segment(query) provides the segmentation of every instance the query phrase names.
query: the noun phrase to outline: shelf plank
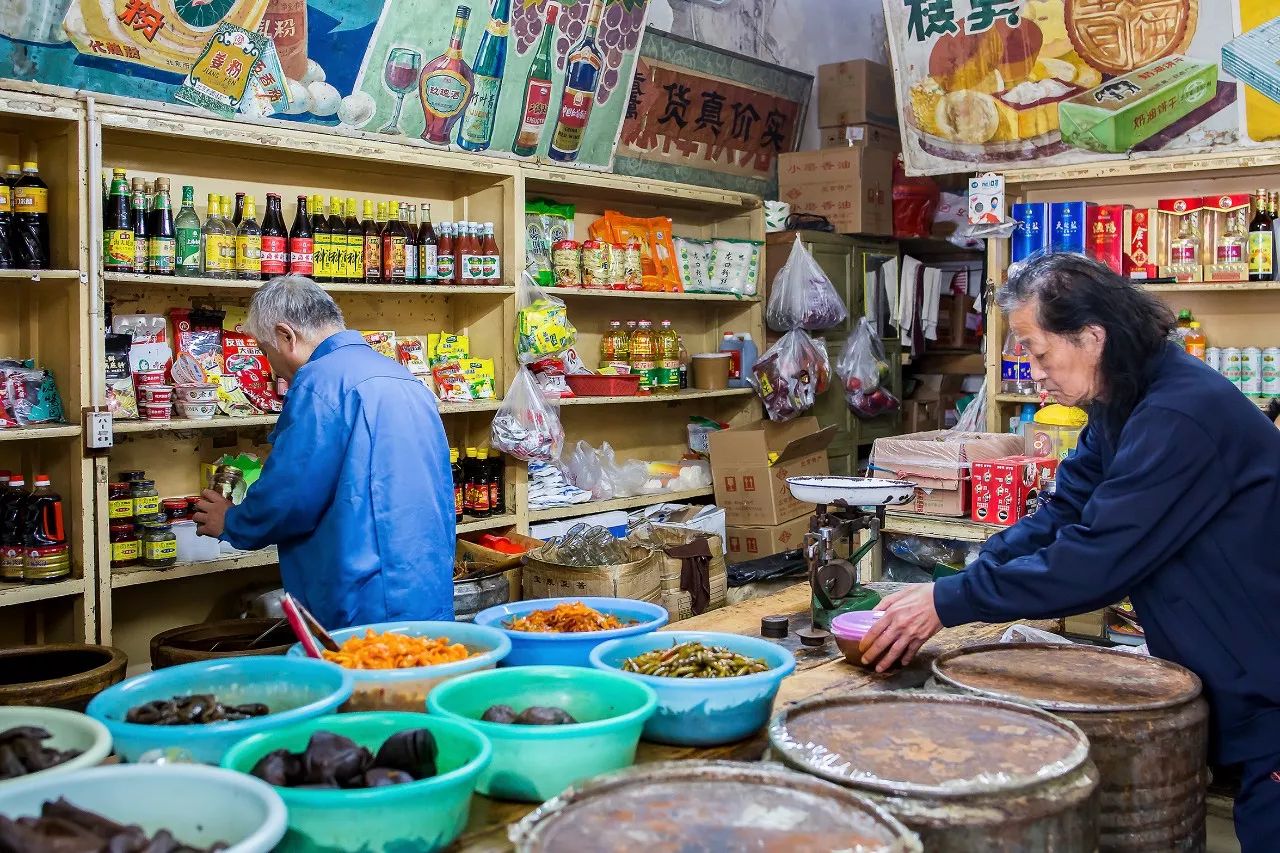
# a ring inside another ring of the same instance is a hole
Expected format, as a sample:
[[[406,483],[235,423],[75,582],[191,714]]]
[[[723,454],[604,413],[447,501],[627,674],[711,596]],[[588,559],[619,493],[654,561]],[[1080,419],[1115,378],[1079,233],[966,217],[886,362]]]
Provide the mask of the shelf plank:
[[[740,296],[732,294],[689,292],[628,291],[597,288],[579,288],[554,287],[546,289],[548,293],[555,295],[594,297],[612,297],[632,299],[686,301],[713,301],[736,302],[747,304],[761,301],[761,296]]]
[[[996,395],[995,399],[1000,403],[1021,404],[1029,404],[1051,403],[1055,401],[1051,397],[1047,397],[1042,401],[1039,395],[1011,394],[1001,393]]]
[[[279,416],[272,413],[239,417],[217,416],[211,419],[201,420],[182,418],[172,418],[166,421],[124,420],[113,422],[113,434],[154,434],[196,430],[230,429],[271,426],[278,422]],[[493,399],[468,402],[441,402],[438,407],[441,415],[495,411],[501,406],[501,400]],[[0,439],[4,439],[4,431],[0,431]],[[80,427],[75,427],[76,435]]]
[[[37,424],[29,426],[4,429],[0,429],[0,442],[6,441],[62,438],[79,436],[82,428],[78,425],[66,424]]]
[[[337,283],[339,284],[320,284],[329,293],[342,293],[451,295],[462,294],[485,294],[505,296],[515,293],[515,285],[495,286],[393,284]],[[265,282],[252,280],[226,279],[107,272],[103,276],[105,281],[112,284],[147,286],[168,286],[201,287],[248,290],[257,290]]]
[[[1192,292],[1232,292],[1280,291],[1280,281],[1244,282],[1211,282],[1143,284],[1139,281],[1135,283],[1140,285],[1143,289],[1153,292],[1161,293]]]
[[[0,607],[4,607],[79,595],[84,593],[84,581],[80,579],[71,579],[50,583],[0,583]]]
[[[714,495],[713,487],[708,486],[703,488],[637,496],[540,510],[532,510],[529,514],[530,521],[547,521],[615,510],[632,509],[650,506],[662,503],[679,502]]]
[[[572,405],[605,405],[635,403],[673,403],[687,400],[704,399],[750,395],[755,393],[753,388],[730,388],[717,390],[686,389],[673,394],[659,394],[616,396],[582,396],[558,400],[561,406]]]
[[[470,533],[490,530],[503,527],[516,526],[518,517],[513,512],[497,516],[460,522],[456,526],[456,533],[460,535]]]
[[[963,517],[947,517],[888,511],[882,532],[904,535],[954,539],[973,542],[983,542],[991,535],[1009,529],[1004,526],[980,523]]]
[[[248,552],[224,557],[216,560],[182,563],[168,569],[150,569],[143,567],[111,570],[111,588],[122,588],[168,580],[174,580],[215,574],[242,569],[273,565],[278,564],[278,554],[275,547],[269,547],[260,551]]]
[[[20,269],[1,269],[0,274],[0,280],[11,281],[25,281],[38,282],[44,280],[60,280],[69,279],[78,280],[82,277],[80,270],[66,269],[44,269],[40,270]]]

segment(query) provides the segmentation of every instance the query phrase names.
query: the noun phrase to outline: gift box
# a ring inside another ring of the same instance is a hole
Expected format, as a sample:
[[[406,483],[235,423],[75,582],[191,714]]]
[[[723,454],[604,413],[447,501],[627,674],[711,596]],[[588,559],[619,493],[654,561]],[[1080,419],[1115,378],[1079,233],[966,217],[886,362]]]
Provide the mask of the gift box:
[[[971,518],[976,522],[1001,525],[1012,525],[1033,511],[1035,501],[1043,482],[1056,472],[1057,460],[1024,456],[1011,456],[987,461],[977,461],[972,464],[971,485]]]

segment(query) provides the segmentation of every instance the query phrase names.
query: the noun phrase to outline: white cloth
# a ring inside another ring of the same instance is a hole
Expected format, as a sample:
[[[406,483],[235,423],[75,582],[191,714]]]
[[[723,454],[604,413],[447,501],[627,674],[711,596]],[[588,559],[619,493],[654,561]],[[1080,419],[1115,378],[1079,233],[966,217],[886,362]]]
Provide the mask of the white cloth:
[[[942,270],[930,267],[925,269],[923,283],[923,296],[920,308],[920,321],[923,326],[924,337],[928,340],[937,340],[937,330],[940,298],[942,294],[942,283],[944,275]]]
[[[909,256],[903,256],[901,272],[896,304],[896,311],[892,313],[890,322],[899,329],[901,345],[910,348],[916,310],[915,301],[917,276],[922,264],[917,260]]]

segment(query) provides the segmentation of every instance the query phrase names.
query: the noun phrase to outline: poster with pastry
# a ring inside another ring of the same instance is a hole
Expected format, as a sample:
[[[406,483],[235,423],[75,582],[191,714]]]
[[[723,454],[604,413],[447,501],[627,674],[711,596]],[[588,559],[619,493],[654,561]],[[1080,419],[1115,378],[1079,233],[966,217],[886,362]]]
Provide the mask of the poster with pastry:
[[[1042,167],[1111,159],[1249,148],[1280,138],[1280,2],[1271,0],[884,0],[908,173],[921,174]]]

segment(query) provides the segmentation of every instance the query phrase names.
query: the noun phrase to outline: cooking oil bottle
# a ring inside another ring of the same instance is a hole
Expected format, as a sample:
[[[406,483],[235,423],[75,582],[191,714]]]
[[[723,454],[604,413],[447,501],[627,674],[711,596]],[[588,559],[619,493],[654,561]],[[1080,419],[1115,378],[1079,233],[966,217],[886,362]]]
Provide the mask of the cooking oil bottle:
[[[630,336],[623,330],[621,321],[610,321],[608,332],[602,337],[601,345],[600,368],[613,368],[619,373],[630,373]]]
[[[658,336],[652,331],[652,323],[646,319],[637,322],[637,328],[631,335],[629,341],[629,354],[631,371],[640,375],[640,390],[648,392],[653,392],[658,369]]]
[[[661,330],[658,335],[658,366],[653,389],[655,393],[675,393],[679,391],[680,356],[681,342],[670,321],[661,320]]]

